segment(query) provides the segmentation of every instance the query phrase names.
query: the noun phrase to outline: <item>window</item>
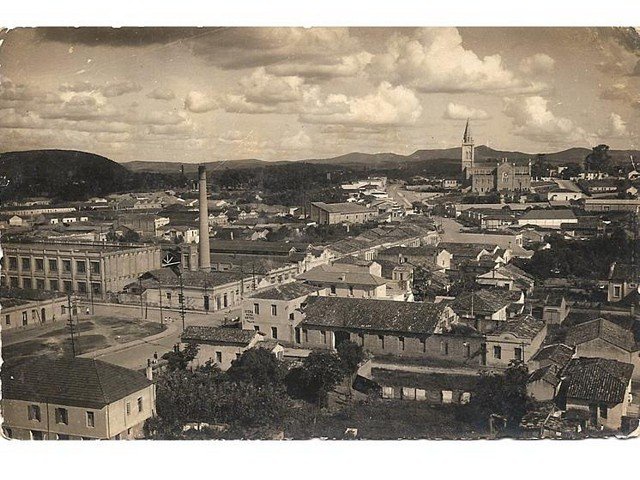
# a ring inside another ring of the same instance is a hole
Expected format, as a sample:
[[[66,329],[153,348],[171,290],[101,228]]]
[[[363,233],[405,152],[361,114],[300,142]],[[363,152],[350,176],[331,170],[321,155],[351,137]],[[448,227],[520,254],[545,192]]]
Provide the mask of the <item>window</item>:
[[[209,311],[210,307],[210,297],[207,295],[205,295],[204,298],[204,309],[205,311]]]
[[[96,261],[91,261],[90,264],[90,270],[91,274],[100,274],[100,262]]]
[[[606,404],[600,404],[599,409],[600,413],[600,417],[604,419],[607,419],[608,415],[608,408]]]
[[[464,345],[465,349],[465,354],[466,358],[470,358],[471,356],[471,346],[468,344],[466,344]]]
[[[32,282],[31,278],[23,278],[23,283],[22,281],[23,287],[23,288],[30,289],[32,288]]]
[[[385,347],[385,339],[384,335],[378,335],[378,340],[379,338],[381,348],[384,349]]]
[[[68,412],[66,408],[56,408],[55,411],[55,420],[57,424],[61,424],[68,425]]]
[[[398,337],[399,345],[401,350],[404,351],[405,349],[405,338],[403,337]]]
[[[87,427],[94,428],[95,426],[95,413],[91,411],[87,411],[86,414],[86,421]]]
[[[9,269],[12,270],[17,270],[18,268],[18,261],[17,257],[9,257]]]
[[[142,397],[138,397],[137,402],[138,412],[142,412],[143,410],[143,399]]]
[[[277,339],[278,337],[278,332],[277,327],[271,327],[271,335],[273,339]]]
[[[94,294],[101,294],[101,284],[97,282],[92,282],[91,285],[91,292]]]
[[[445,355],[449,355],[449,346],[448,342],[443,342],[443,354]]]
[[[258,303],[254,303],[253,307],[254,313],[254,314],[259,315],[260,313],[260,307]]]
[[[49,280],[50,290],[56,291],[59,289],[59,285],[58,280]]]
[[[10,283],[12,287],[16,287],[16,289],[19,285],[19,281],[18,277],[11,277],[10,279]]]
[[[73,291],[72,282],[67,280],[65,280],[64,282],[63,280],[64,287],[64,291],[70,293]]]
[[[35,269],[38,271],[43,271],[44,269],[44,259],[38,258],[36,258],[35,261]]]
[[[67,273],[71,272],[71,260],[64,260],[62,261],[63,265],[63,272]]]
[[[619,285],[614,285],[613,290],[613,297],[616,298],[620,298],[621,296],[621,286]]]
[[[67,434],[57,434],[57,440],[69,440],[69,435]]]
[[[80,282],[77,282],[77,291],[82,294],[88,293],[87,292],[87,286],[86,282],[82,281],[78,281]]]
[[[359,333],[358,336],[360,340],[360,345],[363,346],[364,346],[365,342],[365,337],[363,333]]]
[[[222,352],[218,351],[216,353],[215,351],[216,359],[216,363],[221,364],[222,362]]]
[[[425,353],[426,353],[426,339],[423,338],[421,339],[420,340],[422,348],[422,352]]]
[[[308,335],[308,331],[307,329],[303,329],[304,341],[307,342],[309,341]]]
[[[48,267],[50,272],[56,272],[58,269],[58,264],[57,259],[49,259],[48,262]]]
[[[277,316],[277,305],[271,305],[271,315],[273,316]]]
[[[38,405],[30,405],[26,408],[28,408],[28,419],[32,421],[36,421],[40,422],[41,420],[41,413],[40,406]]]
[[[11,325],[11,319],[9,314],[6,314],[5,317],[5,324],[7,325]]]
[[[43,432],[41,431],[31,430],[30,433],[31,439],[34,440],[43,440]]]
[[[80,260],[76,261],[76,271],[79,273],[85,273],[86,271],[86,262],[83,260]]]
[[[27,257],[28,258],[22,258],[22,269],[25,270],[30,270],[31,266],[31,259]]]
[[[349,296],[354,296],[354,290],[353,286],[350,285],[348,288],[349,288]]]
[[[257,333],[258,331],[259,333],[260,329],[259,325],[254,325],[254,329]]]
[[[127,402],[126,405],[126,414],[129,415],[131,414],[131,406],[130,402]]]
[[[298,345],[299,344],[301,343],[301,331],[299,327],[295,327],[294,331],[295,341]]]
[[[499,346],[494,346],[493,348],[494,358],[499,359],[501,359],[501,347]]]
[[[292,311],[289,315],[289,319],[292,320],[294,320],[294,314]]]
[[[45,290],[45,283],[44,279],[36,279],[36,289],[41,290]]]
[[[325,331],[321,331],[322,338],[323,344],[326,344],[327,342],[327,332]]]
[[[22,325],[25,326],[27,325],[28,320],[28,316],[27,311],[23,311],[22,314]]]
[[[336,287],[335,285],[331,285],[330,288],[330,292],[332,295],[336,295]]]
[[[518,347],[514,348],[514,359],[517,360],[523,360],[522,355],[522,349],[523,348]]]
[[[228,307],[228,294],[225,293],[223,296],[223,304],[224,308]]]

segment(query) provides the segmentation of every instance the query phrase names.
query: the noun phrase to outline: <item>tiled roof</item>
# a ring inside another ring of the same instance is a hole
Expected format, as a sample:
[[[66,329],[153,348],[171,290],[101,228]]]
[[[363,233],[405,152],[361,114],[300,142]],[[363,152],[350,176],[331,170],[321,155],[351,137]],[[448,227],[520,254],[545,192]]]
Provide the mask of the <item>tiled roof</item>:
[[[43,290],[29,289],[2,286],[0,289],[0,298],[7,299],[11,298],[11,299],[31,301],[45,300],[63,297],[65,295],[58,292],[47,291]]]
[[[313,294],[319,290],[318,286],[313,286],[298,282],[289,283],[275,286],[256,292],[251,295],[252,298],[279,300],[292,300],[307,295]]]
[[[315,206],[329,213],[359,213],[372,212],[372,210],[363,205],[351,202],[337,203],[333,203],[329,204],[322,202],[312,202],[311,205]]]
[[[475,291],[467,291],[461,294],[450,302],[450,306],[458,315],[471,314],[472,309],[474,315],[490,315],[505,307],[509,306],[513,301],[506,291],[483,289]]]
[[[380,255],[400,255],[400,254],[408,256],[423,256],[430,257],[437,253],[438,249],[436,246],[426,245],[415,247],[405,247],[399,246],[386,249],[379,252]]]
[[[566,209],[533,209],[526,212],[520,219],[523,220],[540,220],[563,219],[576,219],[575,215],[572,210]]]
[[[152,384],[143,374],[98,360],[78,357],[72,358],[53,358],[40,357],[2,370],[2,398],[99,409]]]
[[[578,345],[599,338],[613,345],[630,352],[637,350],[637,346],[632,332],[610,321],[603,318],[600,318],[571,327],[565,336],[565,342],[569,345]]]
[[[241,280],[243,278],[249,278],[252,274],[248,271],[243,274],[236,272],[212,272],[183,270],[182,275],[183,287],[211,288],[216,286],[223,285]],[[162,268],[147,272],[142,275],[142,285],[146,288],[157,288],[159,281],[162,286],[180,286],[180,278],[169,268]],[[136,281],[131,285],[136,285]]]
[[[527,381],[529,383],[534,382],[539,380],[543,380],[551,384],[555,387],[560,383],[560,379],[558,375],[559,369],[558,365],[551,364],[544,367],[538,369],[531,373]]]
[[[549,361],[563,368],[571,359],[574,353],[572,348],[563,344],[555,344],[546,346],[539,350],[531,359],[533,361]]]
[[[496,249],[497,245],[485,244],[457,243],[443,242],[438,245],[438,251],[445,250],[452,254],[455,257],[477,257],[484,249],[491,254]]]
[[[333,328],[359,329],[417,334],[432,334],[436,327],[446,307],[443,303],[438,304],[417,302],[400,302],[385,300],[329,297],[310,297],[305,312],[305,318],[301,326],[315,326]]]
[[[630,364],[608,359],[596,358],[573,358],[563,373],[566,378],[562,380],[566,383],[566,398],[592,402],[617,403],[624,401],[625,393],[633,372],[634,366]]]
[[[259,334],[254,330],[244,330],[232,328],[205,326],[187,326],[181,336],[181,341],[185,343],[193,342],[197,343],[224,344],[241,345],[246,346]]]
[[[630,281],[635,278],[634,267],[630,264],[618,263],[616,262],[613,266],[611,273],[609,277],[610,280],[625,281]]]
[[[503,333],[510,333],[521,339],[532,339],[546,326],[544,321],[528,314],[524,314],[504,322],[500,322],[496,328],[487,336],[492,336],[499,335]]]
[[[309,282],[332,283],[341,284],[380,286],[387,282],[380,277],[371,274],[367,272],[350,271],[346,271],[338,266],[321,265],[299,275],[298,278]]]

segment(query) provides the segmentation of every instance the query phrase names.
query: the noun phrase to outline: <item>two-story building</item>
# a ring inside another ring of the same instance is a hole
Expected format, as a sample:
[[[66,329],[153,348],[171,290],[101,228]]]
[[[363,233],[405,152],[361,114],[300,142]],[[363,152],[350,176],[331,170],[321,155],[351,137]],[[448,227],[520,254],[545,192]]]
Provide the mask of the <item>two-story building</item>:
[[[94,359],[82,358],[56,358],[41,357],[16,365],[2,368],[2,399],[3,433],[7,438],[40,440],[97,439],[127,439],[140,438],[143,434],[143,423],[155,414],[155,386],[150,377],[149,368],[147,376],[131,370]]]

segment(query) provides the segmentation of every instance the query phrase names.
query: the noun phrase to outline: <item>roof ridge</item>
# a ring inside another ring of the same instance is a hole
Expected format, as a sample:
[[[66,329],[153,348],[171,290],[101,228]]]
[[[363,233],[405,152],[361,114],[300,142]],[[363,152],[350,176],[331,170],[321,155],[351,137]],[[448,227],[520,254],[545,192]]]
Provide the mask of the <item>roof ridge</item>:
[[[98,384],[100,391],[101,396],[104,401],[106,404],[110,403],[106,395],[103,387],[102,380],[101,376],[99,372],[98,365],[96,364],[97,360],[94,358],[92,358],[92,364],[96,373],[96,376],[98,380]]]

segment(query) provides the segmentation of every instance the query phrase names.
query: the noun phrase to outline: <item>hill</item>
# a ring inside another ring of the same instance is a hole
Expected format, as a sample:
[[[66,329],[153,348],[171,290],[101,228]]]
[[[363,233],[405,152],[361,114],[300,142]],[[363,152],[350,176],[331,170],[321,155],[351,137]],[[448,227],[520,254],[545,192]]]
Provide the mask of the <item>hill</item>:
[[[177,174],[181,173],[181,166],[184,165],[184,174],[188,175],[197,173],[198,164],[190,163],[186,163],[154,161],[132,161],[130,162],[123,162],[122,165],[132,172],[156,172],[170,174]],[[239,159],[237,160],[229,160],[209,162],[204,162],[208,170],[217,170],[223,168],[245,169],[250,168],[255,168],[272,165],[287,163],[282,161],[270,162],[257,159]]]
[[[81,200],[91,196],[105,195],[150,183],[156,183],[152,179],[132,173],[122,165],[103,156],[85,152],[69,150],[32,150],[0,153],[0,174],[8,179],[9,183],[0,193],[0,199],[12,199],[30,196],[43,196],[63,200]]]

